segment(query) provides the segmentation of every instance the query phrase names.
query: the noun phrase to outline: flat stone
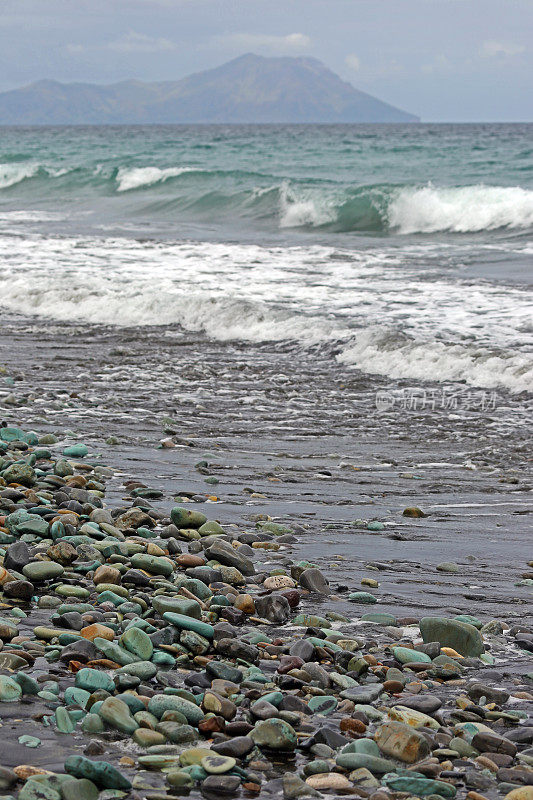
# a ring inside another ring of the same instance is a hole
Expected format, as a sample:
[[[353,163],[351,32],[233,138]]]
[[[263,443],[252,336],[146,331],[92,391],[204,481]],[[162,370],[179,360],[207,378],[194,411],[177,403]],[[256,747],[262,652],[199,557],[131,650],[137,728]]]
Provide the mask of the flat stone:
[[[202,782],[202,794],[208,797],[211,797],[219,795],[234,795],[240,787],[241,781],[240,777],[232,775],[211,775]]]
[[[398,661],[402,664],[413,663],[415,662],[420,663],[431,663],[432,659],[425,653],[401,646],[393,647],[393,654],[397,661]]]
[[[172,612],[165,612],[163,615],[163,619],[180,629],[187,630],[191,630],[207,639],[213,639],[214,635],[214,629],[212,625],[197,620],[193,618]]]
[[[425,617],[420,620],[420,631],[425,643],[437,641],[443,646],[451,647],[463,656],[470,657],[480,656],[484,651],[483,637],[475,627],[466,623],[440,617]]]
[[[350,780],[345,776],[338,773],[331,772],[326,774],[318,774],[310,776],[306,780],[306,784],[316,790],[321,791],[351,791],[353,786]]]
[[[93,761],[80,755],[72,755],[67,757],[64,766],[66,772],[78,778],[85,778],[91,781],[99,787],[105,789],[122,789],[128,791],[132,788],[131,783],[125,776],[109,763],[104,761]]]
[[[250,735],[256,745],[275,750],[294,750],[297,743],[297,738],[294,729],[286,722],[280,719],[272,719],[258,721]]]
[[[228,772],[234,768],[236,764],[236,759],[229,756],[213,755],[203,757],[200,764],[207,773],[216,775]]]
[[[433,718],[425,714],[414,709],[411,709],[399,704],[388,709],[388,714],[392,719],[406,724],[415,728],[424,727],[428,727],[437,730],[441,725]]]
[[[22,571],[25,577],[32,583],[34,583],[54,579],[60,576],[64,573],[64,569],[62,565],[52,561],[35,561],[27,564],[23,567]]]
[[[193,703],[181,697],[174,695],[159,694],[151,697],[148,704],[148,711],[160,719],[165,711],[177,711],[184,715],[188,722],[193,725],[197,725],[204,715],[201,709]]]
[[[396,721],[391,721],[379,727],[374,735],[375,741],[382,752],[387,755],[407,763],[413,763],[424,758],[430,754],[430,748],[428,742],[422,734],[420,734],[410,726]]]
[[[144,661],[149,661],[152,656],[154,648],[152,642],[147,634],[138,627],[132,626],[123,633],[120,639],[120,644],[127,650],[137,656]]]
[[[432,779],[420,777],[400,776],[392,774],[383,776],[382,782],[387,786],[394,791],[405,792],[410,792],[411,794],[423,797],[429,795],[439,795],[445,798],[453,798],[456,794],[456,787],[449,783]]]
[[[90,692],[93,692],[99,689],[103,689],[108,692],[114,692],[115,686],[113,680],[104,672],[90,668],[82,668],[76,673],[75,682],[75,686]]]
[[[4,675],[0,675],[0,702],[14,702],[19,700],[22,695],[22,689],[18,682],[13,678]]]
[[[383,691],[383,686],[380,682],[379,684],[368,684],[368,685],[352,687],[341,692],[341,698],[351,700],[356,703],[371,703],[378,699]]]
[[[104,700],[98,712],[99,716],[110,726],[125,733],[131,734],[139,727],[137,722],[132,718],[128,705],[117,697],[109,697]]]
[[[162,615],[166,612],[171,612],[201,620],[201,607],[199,603],[191,599],[179,596],[170,597],[165,595],[160,595],[152,597],[152,605],[155,611]]]
[[[373,774],[381,775],[390,772],[396,768],[395,762],[387,759],[365,753],[349,752],[342,752],[336,758],[336,764],[348,770],[353,770],[365,767]]]

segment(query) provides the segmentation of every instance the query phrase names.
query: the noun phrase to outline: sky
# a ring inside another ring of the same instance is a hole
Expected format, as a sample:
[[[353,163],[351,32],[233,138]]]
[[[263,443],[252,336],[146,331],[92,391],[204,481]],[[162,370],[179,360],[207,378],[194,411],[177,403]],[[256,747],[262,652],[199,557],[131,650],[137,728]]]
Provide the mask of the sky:
[[[423,121],[533,121],[533,0],[0,0],[0,92],[42,79],[110,83],[126,79],[173,80],[217,65],[248,52],[269,56],[315,56],[357,88],[421,117]]]

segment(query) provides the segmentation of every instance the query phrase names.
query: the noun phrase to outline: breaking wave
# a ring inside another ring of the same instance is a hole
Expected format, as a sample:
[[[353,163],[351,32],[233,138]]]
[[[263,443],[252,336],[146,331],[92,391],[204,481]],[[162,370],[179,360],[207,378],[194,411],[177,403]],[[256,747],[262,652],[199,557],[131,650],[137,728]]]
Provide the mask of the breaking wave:
[[[279,176],[239,170],[212,170],[191,165],[164,167],[153,165],[129,167],[104,165],[55,169],[37,162],[0,163],[0,197],[5,193],[31,193],[32,200],[47,199],[53,194],[70,207],[86,204],[91,190],[97,198],[103,195],[111,198],[119,215],[122,202],[126,216],[136,213],[165,217],[182,213],[186,218],[260,220],[275,228],[329,231],[333,232],[386,231],[402,235],[444,232],[460,234],[499,230],[519,230],[533,227],[533,191],[516,186],[489,186],[480,184],[456,187],[435,186],[431,184],[404,186],[385,184],[349,186],[323,180],[289,181]]]

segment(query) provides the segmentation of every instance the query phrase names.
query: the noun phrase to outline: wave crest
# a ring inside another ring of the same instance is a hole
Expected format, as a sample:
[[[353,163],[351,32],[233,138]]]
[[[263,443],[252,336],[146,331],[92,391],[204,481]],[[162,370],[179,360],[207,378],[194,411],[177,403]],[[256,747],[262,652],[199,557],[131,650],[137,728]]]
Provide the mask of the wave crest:
[[[504,228],[526,228],[533,225],[533,192],[519,187],[496,187],[480,185],[451,188],[437,188],[429,185],[424,187],[402,189],[389,203],[387,213],[389,227],[403,234],[443,232],[469,233]]]
[[[202,171],[192,167],[184,167],[168,168],[164,169],[153,166],[148,167],[126,168],[120,168],[116,174],[117,188],[118,193],[151,186],[158,183],[162,183],[174,177],[178,177],[184,173]]]

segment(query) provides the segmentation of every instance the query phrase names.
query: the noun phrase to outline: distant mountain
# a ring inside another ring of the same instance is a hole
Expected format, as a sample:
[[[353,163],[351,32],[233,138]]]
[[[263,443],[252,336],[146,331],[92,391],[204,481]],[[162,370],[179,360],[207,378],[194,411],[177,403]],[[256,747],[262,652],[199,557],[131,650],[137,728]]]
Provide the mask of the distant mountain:
[[[417,122],[418,118],[356,89],[314,58],[269,58],[248,54],[235,59],[219,67],[191,75],[179,81],[148,83],[134,80],[108,85],[74,83],[66,84],[44,79],[20,89],[0,93],[0,125],[22,125],[182,123],[343,123],[374,122]]]

